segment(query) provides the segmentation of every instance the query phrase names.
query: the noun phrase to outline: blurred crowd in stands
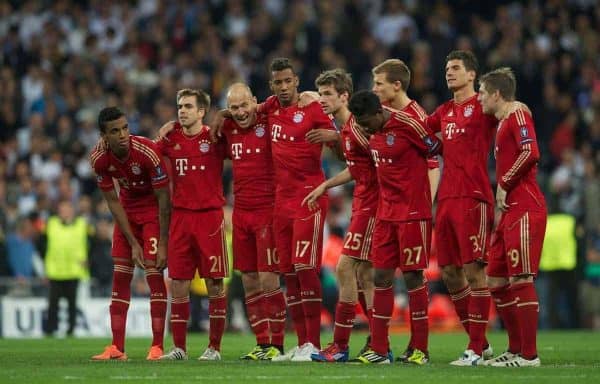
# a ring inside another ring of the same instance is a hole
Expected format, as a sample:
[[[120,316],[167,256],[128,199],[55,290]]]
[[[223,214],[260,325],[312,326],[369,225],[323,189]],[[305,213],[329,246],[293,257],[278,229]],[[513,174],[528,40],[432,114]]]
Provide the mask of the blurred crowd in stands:
[[[131,133],[153,138],[161,124],[176,117],[175,94],[180,87],[202,88],[212,96],[213,110],[223,107],[226,87],[237,80],[247,82],[261,101],[269,94],[267,65],[274,56],[292,57],[299,72],[302,90],[314,89],[313,80],[323,70],[341,66],[352,72],[356,90],[371,87],[371,67],[392,56],[406,61],[413,73],[408,95],[420,102],[429,113],[449,97],[444,78],[445,55],[455,48],[475,51],[483,70],[510,65],[518,76],[518,98],[530,106],[534,116],[542,157],[539,167],[539,181],[547,196],[551,214],[566,214],[575,219],[576,261],[573,269],[541,271],[542,293],[559,312],[566,308],[567,314],[542,316],[545,327],[572,327],[600,325],[600,55],[600,9],[594,0],[503,1],[367,0],[293,1],[273,0],[141,0],[135,1],[99,0],[8,0],[0,2],[0,244],[0,294],[29,292],[44,275],[38,244],[46,222],[60,200],[68,199],[95,229],[90,238],[89,267],[93,294],[109,295],[112,266],[110,252],[113,221],[105,203],[100,197],[86,156],[99,137],[96,114],[105,105],[119,105],[127,114]],[[340,188],[333,193],[327,228],[331,236],[342,235],[349,220],[350,188]],[[572,286],[561,301],[547,292],[555,285]],[[345,165],[327,157],[323,163],[330,176]],[[229,199],[231,175],[229,169],[224,174]],[[137,292],[144,293],[143,280]]]

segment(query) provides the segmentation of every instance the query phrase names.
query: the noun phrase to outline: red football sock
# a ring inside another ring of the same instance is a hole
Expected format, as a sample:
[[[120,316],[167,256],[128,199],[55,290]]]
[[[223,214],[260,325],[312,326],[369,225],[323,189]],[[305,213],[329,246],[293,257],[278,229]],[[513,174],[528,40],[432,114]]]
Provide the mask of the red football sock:
[[[113,272],[112,298],[109,310],[110,314],[112,335],[113,337],[112,342],[120,351],[124,352],[125,336],[127,316],[131,293],[131,282],[133,275],[134,267],[130,265],[115,262]]]
[[[426,285],[421,286],[421,287],[408,291],[410,316],[411,322],[411,343],[408,345],[413,348],[418,349],[423,352],[427,352],[428,348],[428,335],[429,331],[428,320],[428,290]]]
[[[375,288],[372,320],[371,339],[370,346],[375,352],[386,357],[389,349],[389,342],[388,337],[390,320],[392,316],[394,304],[394,299],[393,286],[383,288]]]
[[[264,294],[267,311],[267,316],[269,319],[269,326],[271,333],[271,344],[277,347],[283,347],[284,341],[286,314],[285,298],[281,289],[277,287],[277,289]]]
[[[265,303],[263,292],[245,297],[245,303],[247,311],[248,320],[252,330],[256,337],[257,345],[264,345],[269,344],[270,339],[268,334],[269,320],[265,315],[264,309],[266,302]]]
[[[508,337],[508,351],[515,354],[521,353],[521,337],[516,304],[510,285],[507,284],[503,286],[494,288],[490,288],[490,292],[496,307],[497,312],[502,320],[503,324],[507,331]]]
[[[186,350],[186,345],[187,327],[190,314],[190,306],[189,297],[185,297],[181,298],[171,298],[171,318],[170,323],[174,346]]]
[[[220,295],[222,296],[213,297],[209,297],[209,347],[211,347],[218,351],[220,351],[221,340],[225,329],[226,315],[226,308],[227,304],[225,294]]]
[[[471,295],[471,289],[469,285],[467,285],[455,292],[450,292],[450,297],[454,304],[456,312],[462,325],[467,333],[469,333],[469,319],[468,315],[469,309],[469,303]]]
[[[320,349],[321,314],[322,300],[321,282],[316,269],[310,268],[296,271],[301,291],[302,305],[304,313],[306,328],[306,333],[307,341],[311,342],[316,348]]]
[[[519,323],[521,331],[521,355],[526,359],[532,359],[537,357],[537,349],[536,345],[539,308],[539,304],[537,294],[533,283],[527,282],[528,283],[516,284],[511,287],[513,295],[517,302],[517,314],[519,318]]]
[[[469,342],[468,349],[470,349],[480,356],[482,356],[482,352],[486,342],[485,334],[488,322],[491,299],[488,287],[484,288],[472,289],[469,307]]]
[[[299,346],[303,345],[307,340],[307,336],[306,325],[304,315],[304,311],[300,294],[300,288],[298,278],[295,273],[286,273],[284,277],[286,286],[287,306],[295,328]]]
[[[333,341],[342,349],[347,349],[351,332],[353,327],[356,314],[355,311],[356,304],[347,302],[338,302],[335,313],[335,319]]]
[[[163,274],[153,267],[150,267],[145,269],[146,278],[150,291],[150,305],[151,321],[153,337],[152,346],[159,346],[162,350],[163,346],[167,304],[167,293],[165,284]]]

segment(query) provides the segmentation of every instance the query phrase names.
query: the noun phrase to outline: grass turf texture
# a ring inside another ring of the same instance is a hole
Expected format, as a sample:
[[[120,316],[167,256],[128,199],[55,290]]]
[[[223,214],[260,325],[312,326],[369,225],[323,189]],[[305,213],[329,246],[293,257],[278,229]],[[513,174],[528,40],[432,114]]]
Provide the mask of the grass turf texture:
[[[482,383],[486,384],[495,383],[600,383],[600,332],[541,332],[538,338],[538,345],[543,367],[535,368],[454,367],[447,364],[458,357],[466,342],[465,334],[432,334],[430,340],[431,364],[421,367],[394,363],[390,365],[367,366],[354,364],[292,363],[251,362],[238,360],[239,356],[249,351],[254,345],[254,339],[252,335],[225,334],[222,351],[223,360],[219,362],[200,362],[195,359],[203,352],[207,342],[207,334],[195,334],[188,337],[190,361],[144,361],[151,339],[128,339],[126,346],[130,362],[90,362],[89,357],[102,351],[109,340],[101,339],[74,339],[0,340],[0,383],[35,383],[78,382],[92,383],[129,382],[184,383],[188,382],[211,383],[359,383],[410,382],[419,384],[430,383]],[[490,333],[488,337],[498,355],[506,346],[506,337],[500,333]],[[407,335],[392,335],[393,352],[400,355],[407,342]],[[352,335],[351,358],[360,349],[365,340],[365,334],[356,333]],[[326,333],[321,336],[324,343],[331,340],[332,334]],[[288,335],[286,345],[290,347],[296,336]],[[167,348],[171,347],[171,340],[167,337]]]

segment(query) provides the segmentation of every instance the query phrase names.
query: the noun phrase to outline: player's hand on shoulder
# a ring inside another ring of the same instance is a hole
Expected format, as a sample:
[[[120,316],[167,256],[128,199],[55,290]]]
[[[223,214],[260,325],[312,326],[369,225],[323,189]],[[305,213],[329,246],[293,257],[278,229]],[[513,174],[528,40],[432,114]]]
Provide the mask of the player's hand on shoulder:
[[[518,110],[523,110],[523,111],[531,116],[532,116],[532,112],[531,111],[527,105],[519,101],[514,101],[511,106],[511,108],[509,112],[510,115]]]
[[[312,91],[304,91],[299,94],[298,108],[302,108],[308,105],[313,102],[318,101],[320,96],[319,96],[318,92]]]
[[[209,126],[210,130],[209,131],[209,136],[213,142],[218,142],[222,135],[222,130],[226,116],[225,115],[225,110],[219,110],[214,116]]]
[[[166,122],[159,130],[158,134],[155,140],[155,141],[159,141],[163,139],[174,129],[176,121],[175,120],[171,120],[171,121]]]

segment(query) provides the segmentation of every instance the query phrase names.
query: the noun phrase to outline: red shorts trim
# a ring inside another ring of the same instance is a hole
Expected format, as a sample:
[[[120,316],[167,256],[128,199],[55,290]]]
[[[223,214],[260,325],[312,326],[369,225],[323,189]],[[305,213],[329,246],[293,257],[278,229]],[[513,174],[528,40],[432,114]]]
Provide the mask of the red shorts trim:
[[[133,234],[143,249],[143,256],[145,260],[156,260],[158,241],[160,237],[160,228],[156,211],[151,214],[145,213],[128,214],[127,217]],[[117,224],[115,224],[113,232],[112,251],[113,258],[131,259],[131,248],[126,238]]]
[[[436,215],[436,241],[438,256],[438,262],[440,266],[452,265],[461,266],[476,261],[484,262],[493,224],[494,214],[493,207],[488,203],[471,198],[456,198],[443,200],[438,203]]]
[[[373,267],[381,269],[394,269],[399,267],[403,272],[412,271],[423,270],[427,268],[431,249],[431,237],[432,229],[431,220],[422,220],[403,222],[397,222],[378,220],[376,224],[373,239]]]
[[[169,276],[175,279],[192,280],[197,269],[200,277],[217,279],[227,277],[229,273],[229,262],[225,237],[223,213],[222,209],[206,211],[199,211],[176,209],[172,211],[168,251],[168,262]]]
[[[273,210],[247,211],[234,208],[232,217],[233,229],[233,247],[234,269],[244,272],[278,272],[279,259],[276,251],[273,233]]]
[[[371,259],[371,249],[376,220],[374,216],[362,215],[353,215],[351,221],[344,239],[342,254],[355,259],[367,261]]]
[[[524,211],[513,212],[509,211],[502,214],[499,224],[492,236],[492,241],[489,254],[489,262],[486,272],[488,276],[497,277],[506,277],[522,275],[537,275],[545,233],[547,218],[546,212]]]

